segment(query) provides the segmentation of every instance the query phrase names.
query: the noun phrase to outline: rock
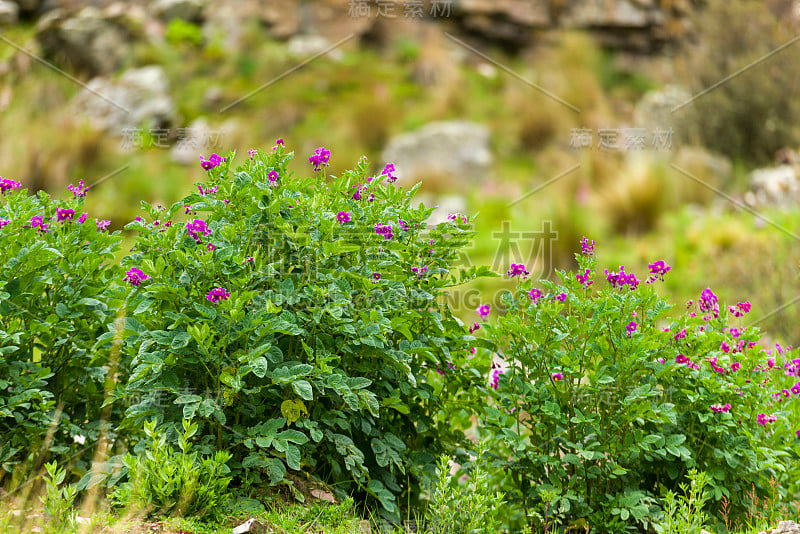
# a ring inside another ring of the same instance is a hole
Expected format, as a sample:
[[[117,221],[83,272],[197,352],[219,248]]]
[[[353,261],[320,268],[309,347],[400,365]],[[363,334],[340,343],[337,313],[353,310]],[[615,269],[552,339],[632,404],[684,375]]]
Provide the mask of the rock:
[[[760,206],[771,205],[786,208],[797,205],[800,200],[800,180],[798,176],[798,167],[790,165],[782,165],[777,167],[757,169],[751,172],[749,179],[751,188],[755,198],[755,205]]]
[[[0,0],[0,26],[8,26],[16,24],[18,21],[20,8],[16,3],[4,0]]]
[[[424,192],[417,195],[417,205],[424,204],[427,208],[436,206],[428,220],[428,224],[435,225],[447,221],[448,214],[458,214],[465,215],[467,212],[467,203],[465,198],[460,195],[441,195],[435,196]]]
[[[422,179],[424,184],[426,178],[451,189],[462,190],[465,183],[479,183],[488,179],[492,160],[492,156],[489,147],[489,129],[483,125],[464,121],[432,122],[415,132],[402,134],[390,140],[382,155],[382,159],[395,165],[397,177],[400,183],[413,184]]]
[[[319,35],[294,35],[288,42],[288,51],[291,56],[297,59],[305,59],[320,53],[330,47],[331,43],[325,38]],[[337,62],[343,58],[343,53],[340,49],[336,48],[329,51],[326,55]]]
[[[32,14],[38,11],[41,5],[41,0],[13,0],[18,6],[20,12],[27,14]]]
[[[206,4],[206,0],[157,0],[151,5],[152,9],[159,18],[167,22],[176,18],[191,22],[197,23],[203,21],[203,11]]]
[[[272,37],[283,40],[289,39],[293,35],[297,33],[299,29],[300,23],[298,8],[298,0],[285,0],[281,2],[267,2],[262,5],[259,15],[261,21],[267,28]]]
[[[611,2],[607,0],[584,0],[579,2],[572,2],[562,16],[560,20],[565,26],[586,29],[597,27],[635,28],[646,28],[651,26],[663,24],[665,20],[664,16],[656,0],[637,1],[633,0],[615,0]]]
[[[800,534],[800,525],[793,521],[781,521],[776,528],[772,530],[772,534]]]
[[[268,531],[267,527],[263,524],[252,518],[246,521],[233,529],[232,534],[243,534],[247,533],[260,534],[266,534]]]
[[[199,160],[199,155],[206,149],[213,134],[206,120],[202,117],[197,119],[181,132],[176,143],[170,151],[170,159],[175,162],[180,164],[187,165],[198,164]]]
[[[159,65],[126,70],[117,81],[102,76],[90,80],[85,90],[75,97],[74,104],[79,111],[87,116],[94,127],[98,129],[120,134],[125,129],[133,129],[142,127],[163,128],[172,122],[175,107],[169,92],[169,84],[166,75]]]
[[[645,128],[649,134],[657,129],[666,130],[675,126],[676,115],[671,110],[688,101],[692,95],[687,89],[681,86],[669,85],[660,90],[647,92],[635,105],[634,114],[634,121],[637,127]]]
[[[68,15],[64,10],[54,9],[40,19],[36,28],[36,37],[46,55],[62,60],[75,69],[93,75],[112,73],[120,67],[129,48],[127,45],[131,37],[131,31],[118,19],[109,18],[96,7],[90,6],[82,9],[73,15]]]
[[[546,28],[553,24],[547,2],[531,2],[527,0],[496,0],[489,2],[485,0],[461,0],[455,6],[455,14],[461,18],[461,22],[467,30],[478,33],[489,39],[502,41],[519,45],[525,45],[529,43],[533,35],[532,30]]]

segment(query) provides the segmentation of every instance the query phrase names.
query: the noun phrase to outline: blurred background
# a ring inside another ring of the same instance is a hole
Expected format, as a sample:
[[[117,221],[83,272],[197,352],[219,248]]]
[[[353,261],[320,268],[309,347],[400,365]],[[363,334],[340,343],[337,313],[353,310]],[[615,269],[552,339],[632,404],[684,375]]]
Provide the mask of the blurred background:
[[[796,345],[800,339],[800,210],[800,3],[794,0],[469,0],[435,1],[167,0],[0,0],[0,175],[58,196],[67,196],[66,185],[82,179],[92,188],[86,202],[90,216],[109,219],[116,230],[137,216],[141,200],[169,206],[206,178],[198,157],[235,150],[240,161],[250,148],[270,149],[280,137],[296,155],[292,168],[299,173],[311,172],[307,157],[320,145],[332,150],[330,174],[338,175],[366,154],[376,173],[391,161],[404,187],[422,181],[420,201],[438,207],[433,220],[444,220],[448,213],[480,214],[475,223],[479,236],[462,261],[505,271],[511,262],[523,262],[536,278],[554,277],[554,269],[571,268],[583,234],[596,241],[601,271],[623,265],[644,280],[648,264],[662,258],[673,267],[660,291],[671,296],[677,315],[708,286],[728,305],[749,299],[754,309],[740,324],[758,326],[770,333],[766,341]],[[480,303],[499,305],[499,293],[507,282],[499,279],[454,291],[450,304],[469,322]]]

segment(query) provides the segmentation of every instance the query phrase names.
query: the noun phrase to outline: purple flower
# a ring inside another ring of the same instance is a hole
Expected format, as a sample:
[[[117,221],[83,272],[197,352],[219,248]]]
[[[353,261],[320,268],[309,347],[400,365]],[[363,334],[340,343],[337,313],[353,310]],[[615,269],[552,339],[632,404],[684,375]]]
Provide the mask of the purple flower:
[[[10,224],[11,220],[6,220],[0,219],[0,229],[1,229],[9,224]]]
[[[624,266],[620,265],[619,272],[609,272],[606,268],[605,272],[607,280],[614,288],[618,287],[621,289],[627,285],[630,289],[635,290],[640,282],[633,273],[626,273],[624,270]]]
[[[215,245],[214,244],[209,242],[207,245],[207,250],[212,251],[216,250],[215,249]]]
[[[478,307],[476,311],[479,316],[483,319],[485,320],[488,316],[490,312],[490,306],[487,304],[483,304]]]
[[[534,288],[529,292],[529,296],[531,300],[535,303],[541,298],[541,292],[538,288]]]
[[[567,296],[566,293],[562,292],[560,293],[554,297],[557,300],[561,302],[565,302],[567,300]]]
[[[29,227],[34,228],[39,228],[40,232],[44,233],[48,232],[48,228],[49,224],[45,224],[42,216],[33,216],[30,220]]]
[[[711,405],[710,408],[713,411],[717,413],[723,413],[728,412],[731,410],[731,406],[728,402],[724,405],[718,404]]]
[[[322,147],[318,147],[313,155],[309,157],[309,162],[313,164],[315,171],[320,171],[322,166],[327,166],[331,155],[330,151]]]
[[[447,215],[447,219],[452,222],[456,222],[460,219],[465,225],[468,221],[467,217],[458,213],[451,213]]]
[[[270,185],[276,185],[279,176],[277,172],[273,170],[268,173],[268,179],[270,183]]]
[[[201,236],[205,236],[209,235],[212,231],[208,227],[205,221],[200,219],[195,219],[192,221],[186,223],[187,232],[197,243],[201,243]]]
[[[800,395],[800,382],[799,382],[792,386],[791,391],[792,393],[796,395]]]
[[[507,272],[507,276],[511,277],[518,276],[522,276],[524,279],[530,273],[526,269],[524,264],[518,264],[512,263],[510,268]]]
[[[353,193],[352,198],[355,200],[361,200],[362,196],[361,195],[362,186],[358,185],[353,186],[353,188],[357,190]]]
[[[559,381],[563,379],[563,374],[559,372],[557,372],[551,374],[551,378],[555,381]]]
[[[102,220],[96,219],[96,222],[97,230],[101,232],[107,231],[111,221],[109,220]]]
[[[589,256],[593,254],[594,244],[595,246],[595,242],[593,239],[590,244],[588,240],[585,236],[580,240],[582,254]]]
[[[77,186],[71,184],[67,186],[68,190],[72,192],[74,198],[85,197],[87,190],[88,192],[88,187],[84,187],[84,183],[82,178]]]
[[[480,325],[476,322],[469,328],[470,335],[471,334],[480,329]]]
[[[201,164],[202,168],[206,170],[210,170],[215,168],[225,162],[225,158],[222,157],[216,154],[212,154],[206,161],[202,156],[200,156]]]
[[[204,195],[216,193],[218,190],[217,186],[214,186],[208,189],[204,190],[203,189],[201,185],[197,186],[201,195]]]
[[[376,225],[374,228],[375,232],[380,235],[383,235],[386,240],[390,240],[393,236],[392,229],[392,225]]]
[[[590,270],[586,269],[584,273],[580,275],[580,273],[576,275],[576,280],[587,288],[594,282],[590,280],[589,281]]]
[[[721,344],[720,348],[723,352],[728,353],[730,352],[730,348],[729,344],[725,341],[724,340]]]
[[[284,145],[285,147],[284,140],[281,138],[279,138],[276,143],[276,145],[272,147],[273,150],[277,150],[278,147],[282,145]]]
[[[9,190],[20,188],[22,183],[13,181],[9,179],[4,179],[0,176],[0,194],[4,194]]]
[[[88,213],[81,213],[83,214],[79,217],[78,222],[79,224],[83,224],[86,220],[88,216]]]
[[[698,302],[700,311],[704,313],[708,312],[712,312],[715,318],[719,318],[719,311],[718,300],[715,294],[707,287],[702,293]],[[709,321],[710,315],[708,315],[703,318]]]
[[[427,266],[422,266],[421,268],[413,267],[411,269],[412,273],[414,273],[418,278],[422,278],[425,274],[427,270]]]
[[[393,164],[389,162],[384,168],[381,174],[387,176],[387,182],[392,183],[396,181],[397,177],[392,173],[396,172]]]
[[[651,283],[657,280],[664,281],[664,275],[672,268],[662,260],[661,260],[649,265],[649,268],[651,275],[646,281],[646,283]]]
[[[632,321],[627,325],[626,330],[627,334],[630,336],[634,333],[633,332],[637,330],[637,323],[634,321]]]
[[[499,382],[499,376],[503,373],[503,369],[496,368],[491,371],[491,375],[490,386],[495,390],[499,389],[498,388]]]
[[[141,282],[150,278],[151,277],[143,273],[140,269],[136,268],[132,268],[127,271],[125,276],[124,281],[128,282],[132,285],[138,287],[141,283]]]
[[[351,214],[348,212],[341,211],[337,213],[337,219],[341,225],[342,222],[343,223],[351,221]]]
[[[207,300],[211,302],[216,305],[220,301],[228,298],[230,294],[226,289],[221,287],[217,287],[209,291],[206,296]]]
[[[256,154],[257,154],[257,150],[255,149],[252,149],[248,150],[248,156],[251,158],[249,159],[253,159]]]
[[[731,363],[731,371],[734,372],[735,372],[740,369],[740,363],[738,362],[735,362]]]
[[[378,272],[373,272],[372,278],[372,282],[374,283],[378,283],[380,281],[381,277],[380,273]]]
[[[65,221],[69,221],[71,222],[75,214],[74,210],[70,208],[66,208],[62,209],[57,209],[57,221],[61,222]]]

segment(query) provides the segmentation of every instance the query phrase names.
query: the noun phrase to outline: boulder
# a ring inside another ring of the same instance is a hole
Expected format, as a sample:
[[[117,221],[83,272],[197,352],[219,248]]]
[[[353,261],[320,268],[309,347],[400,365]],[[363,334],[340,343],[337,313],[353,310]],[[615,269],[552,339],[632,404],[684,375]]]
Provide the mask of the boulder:
[[[111,17],[96,7],[88,6],[71,15],[60,9],[54,9],[40,19],[36,28],[36,37],[48,57],[60,60],[76,70],[93,75],[108,74],[117,70],[121,65],[129,48],[128,44],[132,36],[130,31],[118,17]]]
[[[775,529],[773,529],[772,534],[800,534],[800,525],[793,521],[781,521]]]
[[[16,24],[18,21],[20,8],[16,3],[5,0],[0,0],[0,26],[10,26]]]
[[[206,0],[156,0],[152,5],[153,12],[161,19],[168,22],[173,19],[180,19],[191,22],[201,22],[203,19],[203,11],[206,4]]]
[[[576,28],[587,29],[598,27],[603,28],[637,28],[641,29],[663,24],[665,20],[664,14],[661,10],[657,0],[615,0],[610,2],[606,0],[581,0],[583,1],[570,2],[570,6],[564,11],[560,19],[564,26]]]
[[[529,43],[533,35],[531,30],[549,28],[553,23],[547,2],[532,2],[525,0],[496,0],[489,2],[482,0],[461,0],[454,5],[454,14],[460,19],[463,26],[468,30],[482,35],[487,38],[520,45],[525,45]]]
[[[758,206],[770,205],[786,208],[793,206],[797,206],[800,201],[800,179],[797,166],[789,165],[781,165],[776,167],[757,169],[751,172],[749,179],[752,194],[745,197],[748,203]]]
[[[143,127],[162,128],[172,123],[175,106],[169,92],[169,84],[165,73],[160,66],[147,66],[142,68],[126,70],[117,81],[104,77],[98,77],[89,81],[85,89],[74,98],[74,105],[78,111],[88,117],[91,124],[98,129],[121,134],[123,130]]]
[[[660,90],[647,92],[637,103],[634,110],[634,121],[637,127],[645,128],[648,133],[658,130],[665,130],[676,127],[675,119],[678,114],[671,112],[674,108],[688,101],[692,96],[688,89],[675,85],[669,85]]]
[[[427,178],[436,182],[436,186],[443,185],[444,189],[459,190],[463,189],[464,183],[481,183],[489,178],[492,158],[489,146],[489,131],[486,126],[465,121],[446,121],[431,123],[414,132],[402,134],[390,139],[381,157],[385,162],[394,164],[399,182],[408,185]]]

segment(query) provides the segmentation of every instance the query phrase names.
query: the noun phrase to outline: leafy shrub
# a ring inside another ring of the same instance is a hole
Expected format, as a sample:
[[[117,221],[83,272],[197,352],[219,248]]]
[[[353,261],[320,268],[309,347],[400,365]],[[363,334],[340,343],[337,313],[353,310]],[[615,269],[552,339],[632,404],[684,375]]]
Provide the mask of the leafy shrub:
[[[680,534],[688,532],[699,532],[704,529],[708,520],[703,508],[705,503],[709,498],[703,493],[709,477],[704,473],[697,473],[694,469],[688,473],[689,483],[679,484],[684,495],[677,495],[669,489],[664,498],[664,517],[653,526],[658,534]]]
[[[387,518],[400,518],[396,495],[407,495],[403,502],[419,500],[419,482],[434,471],[435,456],[463,436],[439,413],[474,382],[475,374],[462,368],[474,338],[439,299],[447,287],[486,273],[484,268],[450,273],[450,266],[471,235],[466,220],[459,219],[430,228],[424,224],[432,209],[410,207],[412,193],[382,182],[391,172],[370,178],[366,161],[337,178],[327,179],[324,173],[294,179],[286,169],[291,156],[280,142],[270,153],[254,152],[235,172],[228,161],[215,155],[208,159],[209,182],[164,212],[144,204],[147,217],[127,226],[138,233],[134,252],[123,260],[130,286],[124,348],[133,359],[133,371],[125,392],[132,405],[126,412],[125,427],[138,428],[150,417],[166,428],[186,418],[199,423],[197,449],[205,454],[224,449],[234,456],[229,464],[236,476],[245,471],[250,481],[291,484],[286,470],[307,471],[339,489],[378,499]],[[325,153],[317,149],[317,168],[327,163]],[[188,213],[188,223],[172,222]]]
[[[773,16],[765,2],[727,2],[723,0],[710,0],[704,10],[699,10],[696,26],[699,30],[701,42],[685,54],[684,77],[698,97],[689,105],[675,112],[681,120],[679,125],[691,140],[731,157],[753,162],[771,162],[778,148],[800,145],[800,130],[797,125],[800,117],[800,105],[795,97],[800,71],[792,49],[784,47],[796,33]],[[754,62],[765,59],[740,73]],[[708,93],[698,94],[713,87]]]
[[[450,475],[450,459],[445,455],[441,456],[438,463],[438,476],[432,491],[429,507],[426,514],[426,532],[430,534],[490,534],[499,532],[502,525],[500,514],[504,504],[503,494],[499,492],[492,492],[490,488],[490,479],[486,471],[486,460],[482,458],[483,450],[480,450],[475,460],[471,476],[468,482],[461,486],[455,485]]]
[[[66,478],[66,471],[58,467],[56,462],[45,464],[47,475],[44,479],[47,493],[41,498],[45,513],[49,520],[48,527],[48,532],[67,532],[74,530],[76,522],[76,511],[73,505],[78,492],[77,487],[73,484],[61,486]]]
[[[782,350],[770,357],[758,344],[759,333],[753,327],[728,327],[727,315],[740,322],[750,303],[741,303],[726,311],[708,289],[694,308],[662,330],[668,305],[654,290],[669,268],[662,261],[651,264],[651,278],[641,284],[632,273],[606,271],[606,286],[596,291],[593,281],[596,259],[589,255],[576,255],[579,265],[578,274],[559,272],[560,284],[544,280],[538,288],[529,280],[519,281],[516,291],[505,294],[508,313],[486,328],[487,336],[496,343],[504,362],[494,373],[485,391],[494,399],[482,411],[482,436],[494,445],[495,466],[516,488],[508,496],[521,505],[529,517],[544,516],[544,506],[564,523],[583,518],[600,531],[620,532],[648,524],[658,509],[656,498],[662,488],[675,489],[691,468],[707,471],[710,503],[730,500],[735,515],[743,512],[745,493],[752,483],[762,493],[770,475],[786,472],[784,456],[798,454],[790,423],[796,415],[798,394],[787,389],[797,378],[800,363]],[[515,266],[508,274],[517,277],[525,274],[523,266]],[[555,499],[544,499],[545,493],[555,494]],[[785,402],[776,403],[775,391]]]
[[[125,376],[126,364],[111,357],[110,347],[94,348],[95,341],[115,318],[111,305],[113,293],[110,281],[116,277],[119,267],[112,263],[122,237],[103,231],[104,222],[88,220],[81,212],[85,190],[82,186],[72,186],[75,198],[64,200],[50,199],[43,191],[31,197],[13,181],[0,179],[0,345],[0,458],[3,470],[21,475],[26,471],[21,462],[34,459],[40,467],[48,454],[76,457],[78,470],[84,470],[104,422],[111,424],[120,413],[102,410],[107,380]]]
[[[123,462],[130,480],[117,488],[111,496],[113,505],[126,507],[131,511],[144,510],[151,514],[175,514],[213,519],[219,517],[230,496],[227,491],[230,469],[225,465],[231,455],[221,450],[210,457],[200,458],[197,452],[189,452],[192,447],[190,440],[198,430],[197,424],[183,421],[184,432],[179,435],[178,444],[181,454],[176,454],[172,447],[166,444],[166,435],[155,428],[155,422],[145,422],[146,448],[135,455],[127,454]]]

